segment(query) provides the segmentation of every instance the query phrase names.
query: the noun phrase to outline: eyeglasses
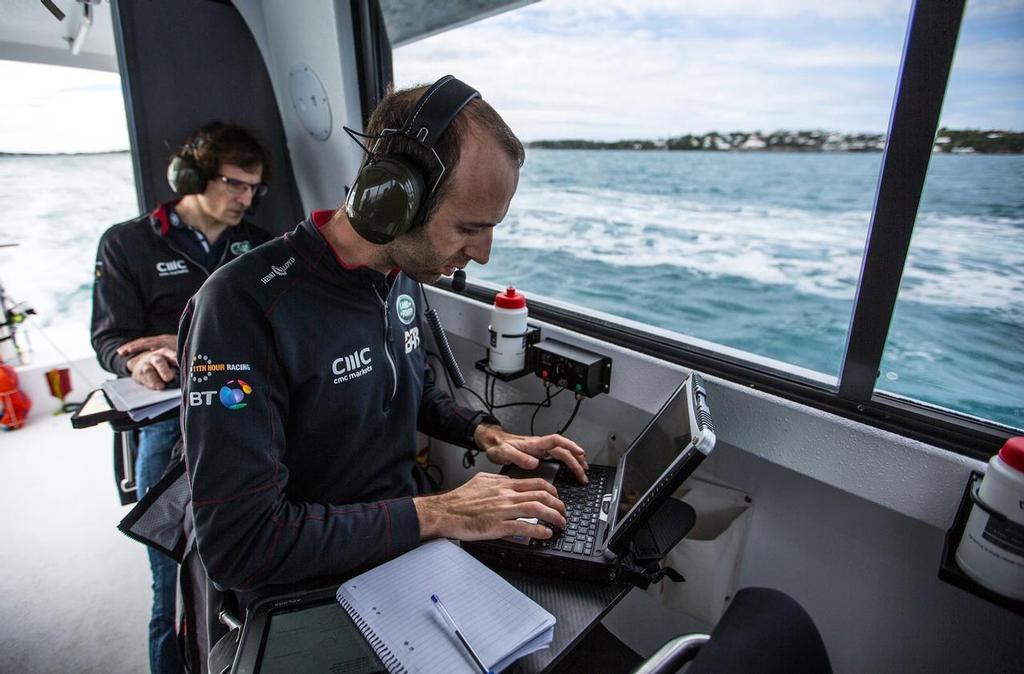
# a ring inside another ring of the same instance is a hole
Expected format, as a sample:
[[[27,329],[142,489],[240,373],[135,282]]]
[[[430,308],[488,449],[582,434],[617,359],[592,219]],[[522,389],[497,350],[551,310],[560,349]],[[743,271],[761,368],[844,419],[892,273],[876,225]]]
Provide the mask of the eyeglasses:
[[[255,184],[221,175],[216,176],[226,187],[229,192],[236,194],[241,194],[250,189],[254,197],[263,197],[269,190],[268,184],[260,183]]]

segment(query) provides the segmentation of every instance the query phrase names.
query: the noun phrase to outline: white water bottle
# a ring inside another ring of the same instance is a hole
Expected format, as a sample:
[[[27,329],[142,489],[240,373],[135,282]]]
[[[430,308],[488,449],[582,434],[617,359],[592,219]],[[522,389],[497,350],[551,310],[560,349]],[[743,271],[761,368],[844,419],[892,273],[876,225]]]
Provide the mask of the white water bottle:
[[[997,455],[992,457],[983,478],[956,554],[956,562],[966,574],[986,588],[1011,599],[1024,600],[1024,435],[1008,439]]]
[[[511,286],[496,295],[491,315],[490,334],[489,367],[492,371],[500,373],[513,373],[524,369],[527,325],[527,308],[525,296]]]

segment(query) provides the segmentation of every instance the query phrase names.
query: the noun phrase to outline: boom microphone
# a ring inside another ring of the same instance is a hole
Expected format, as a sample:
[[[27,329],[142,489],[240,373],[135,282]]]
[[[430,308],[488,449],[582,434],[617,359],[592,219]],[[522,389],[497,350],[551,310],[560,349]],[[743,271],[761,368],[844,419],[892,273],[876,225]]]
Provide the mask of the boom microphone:
[[[466,274],[463,269],[458,269],[454,272],[451,284],[451,288],[454,292],[461,293],[465,290],[466,284]]]

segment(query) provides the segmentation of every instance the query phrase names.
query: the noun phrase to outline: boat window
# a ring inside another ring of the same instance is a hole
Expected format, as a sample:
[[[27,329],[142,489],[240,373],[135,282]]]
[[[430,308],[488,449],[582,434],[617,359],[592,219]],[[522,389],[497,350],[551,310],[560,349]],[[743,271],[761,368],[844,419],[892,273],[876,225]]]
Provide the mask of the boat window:
[[[496,229],[491,262],[485,267],[470,266],[469,277],[518,286],[529,296],[545,296],[675,333],[681,339],[696,338],[822,374],[833,383],[840,367],[879,171],[910,3],[670,3],[625,1],[604,3],[538,3],[394,49],[395,84],[400,87],[450,72],[477,86],[529,146],[518,191],[505,222]]]
[[[1024,5],[1017,3],[968,3],[961,28],[934,149],[930,162],[879,378],[877,388],[1021,429],[1024,425],[1024,279],[1024,132],[1024,72],[1020,37],[1024,28]]]
[[[68,358],[91,356],[89,325],[95,249],[101,234],[113,224],[139,214],[120,81],[116,73],[77,68],[0,60],[0,79],[5,85],[0,107],[0,203],[0,288],[5,310],[28,316],[26,323],[17,326],[16,340],[0,340],[0,354],[10,362],[62,362]]]

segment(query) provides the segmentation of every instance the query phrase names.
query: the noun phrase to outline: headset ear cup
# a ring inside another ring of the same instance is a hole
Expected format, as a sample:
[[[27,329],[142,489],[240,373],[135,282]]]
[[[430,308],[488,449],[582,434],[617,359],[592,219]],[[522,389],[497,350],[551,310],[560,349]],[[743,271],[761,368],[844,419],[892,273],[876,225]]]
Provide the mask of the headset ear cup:
[[[396,156],[389,156],[367,164],[360,171],[345,201],[346,213],[354,229],[364,238],[376,244],[386,244],[410,230],[415,222],[425,195],[424,181],[420,171],[406,161]]]
[[[196,194],[205,192],[205,182],[202,178],[193,158],[187,154],[178,154],[173,157],[168,165],[167,174],[168,183],[172,190],[181,195]]]

